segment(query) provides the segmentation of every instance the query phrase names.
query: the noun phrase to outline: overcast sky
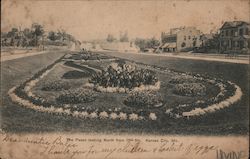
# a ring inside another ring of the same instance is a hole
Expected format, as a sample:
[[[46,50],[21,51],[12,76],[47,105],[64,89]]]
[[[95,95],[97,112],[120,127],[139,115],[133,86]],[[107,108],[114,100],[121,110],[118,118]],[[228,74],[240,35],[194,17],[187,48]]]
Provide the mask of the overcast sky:
[[[182,26],[195,26],[203,32],[208,33],[211,29],[215,30],[219,28],[224,21],[240,20],[249,21],[249,5],[247,0],[233,0],[221,1],[217,0],[209,1],[200,1],[196,0],[190,1],[184,1],[180,0],[176,1],[165,1],[161,0],[157,1],[149,0],[145,1],[101,1],[97,0],[91,1],[79,1],[75,0],[71,1],[42,1],[25,1],[3,0],[1,5],[2,9],[1,26],[1,31],[8,31],[12,27],[30,27],[33,22],[37,22],[43,25],[46,30],[56,30],[59,28],[64,29],[80,40],[102,39],[106,37],[108,33],[118,36],[120,31],[127,31],[130,38],[141,37],[145,38],[154,36],[159,38],[162,31],[168,31],[170,28]]]

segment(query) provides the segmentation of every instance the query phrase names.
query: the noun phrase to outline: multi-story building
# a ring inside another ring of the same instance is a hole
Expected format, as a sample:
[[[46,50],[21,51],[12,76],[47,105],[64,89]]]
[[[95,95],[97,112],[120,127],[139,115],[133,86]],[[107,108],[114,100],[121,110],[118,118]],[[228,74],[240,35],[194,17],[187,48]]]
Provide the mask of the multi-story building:
[[[182,27],[178,28],[174,28],[169,30],[171,31],[167,33],[163,32],[162,32],[161,36],[161,40],[162,44],[160,47],[161,50],[165,52],[174,52],[189,51],[200,46],[201,44],[201,38],[202,32],[194,27]]]
[[[233,51],[249,50],[250,46],[250,34],[249,36],[250,27],[249,23],[242,21],[234,21],[230,22],[225,22],[220,29],[220,52]]]

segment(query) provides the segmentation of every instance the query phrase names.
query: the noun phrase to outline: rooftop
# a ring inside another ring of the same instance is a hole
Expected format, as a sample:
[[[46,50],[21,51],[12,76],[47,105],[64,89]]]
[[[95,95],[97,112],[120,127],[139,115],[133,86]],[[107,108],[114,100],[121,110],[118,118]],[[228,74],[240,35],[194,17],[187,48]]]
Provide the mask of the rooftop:
[[[221,29],[229,28],[233,28],[238,27],[244,25],[244,24],[249,25],[249,23],[244,21],[227,21],[229,22],[225,22],[222,26]]]

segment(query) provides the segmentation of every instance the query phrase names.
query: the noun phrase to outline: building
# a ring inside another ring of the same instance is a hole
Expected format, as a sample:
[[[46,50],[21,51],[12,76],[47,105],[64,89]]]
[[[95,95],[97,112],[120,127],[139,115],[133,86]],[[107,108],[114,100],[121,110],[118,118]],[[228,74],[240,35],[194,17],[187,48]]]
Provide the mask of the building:
[[[167,33],[163,32],[162,31],[161,37],[161,41],[160,50],[162,50],[164,52],[173,52],[190,51],[194,49],[195,48],[200,47],[201,43],[201,38],[202,32],[194,27],[181,27],[179,28],[174,28],[169,30],[171,31]]]
[[[245,51],[248,52],[250,47],[250,37],[249,35],[250,27],[249,23],[242,21],[233,21],[231,22],[225,22],[220,29],[220,38],[219,36],[220,44],[220,52],[225,52],[232,51],[236,53],[237,52]]]

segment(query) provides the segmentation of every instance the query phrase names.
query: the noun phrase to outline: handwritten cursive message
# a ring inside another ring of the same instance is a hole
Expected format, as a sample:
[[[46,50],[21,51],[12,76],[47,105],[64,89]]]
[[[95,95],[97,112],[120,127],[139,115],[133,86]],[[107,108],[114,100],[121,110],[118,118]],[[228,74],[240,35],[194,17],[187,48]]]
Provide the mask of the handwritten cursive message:
[[[27,137],[29,136],[22,137],[9,134],[3,134],[1,140],[2,143],[7,143],[26,144],[30,145],[39,146],[39,156],[46,156],[63,157],[72,159],[81,158],[97,158],[99,157],[107,159],[112,158],[123,155],[145,156],[155,154],[164,156],[165,155],[178,154],[178,156],[195,156],[198,158],[205,158],[208,153],[211,157],[211,153],[214,158],[221,159],[228,158],[226,153],[222,149],[221,147],[211,144],[203,143],[192,141],[192,142],[173,137],[149,138],[141,138],[119,137],[112,138],[86,137],[82,136],[72,137],[61,135],[51,137],[45,136]],[[230,155],[234,155],[237,158],[243,158],[244,151],[236,152]]]

